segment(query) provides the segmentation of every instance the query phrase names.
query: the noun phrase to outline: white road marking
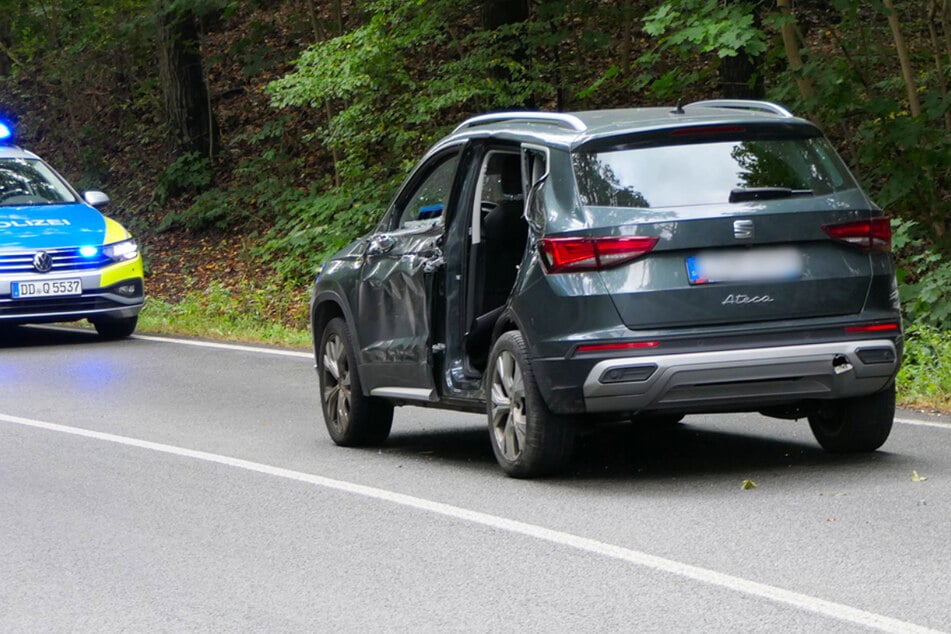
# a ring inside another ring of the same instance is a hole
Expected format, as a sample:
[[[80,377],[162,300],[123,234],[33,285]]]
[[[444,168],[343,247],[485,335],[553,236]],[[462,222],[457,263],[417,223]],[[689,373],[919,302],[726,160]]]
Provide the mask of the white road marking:
[[[815,597],[637,551],[560,531],[387,490],[230,457],[132,438],[4,414],[0,414],[0,421],[22,426],[78,436],[236,468],[313,485],[391,503],[549,542],[563,547],[575,549],[626,562],[659,572],[690,579],[742,594],[778,603],[833,619],[887,632],[902,633],[936,633],[940,632],[919,625]]]
[[[926,427],[947,430],[951,430],[951,422],[933,421],[917,419],[901,418],[895,417],[894,422],[908,425]]]
[[[292,350],[258,347],[227,343],[222,343],[199,340],[179,339],[175,338],[143,335],[136,334],[131,337],[142,340],[216,349],[266,354],[270,355],[314,359],[314,354],[310,352]]]

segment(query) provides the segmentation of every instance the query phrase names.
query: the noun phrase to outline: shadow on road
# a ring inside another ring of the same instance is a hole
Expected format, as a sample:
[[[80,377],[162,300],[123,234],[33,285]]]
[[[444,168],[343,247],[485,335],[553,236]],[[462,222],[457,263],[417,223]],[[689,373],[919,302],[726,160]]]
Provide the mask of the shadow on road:
[[[890,458],[887,453],[841,455],[827,453],[814,443],[790,439],[786,436],[769,437],[757,432],[755,420],[737,421],[735,429],[725,430],[720,426],[692,423],[670,425],[630,425],[605,427],[582,439],[571,471],[577,478],[610,478],[667,479],[674,477],[725,475],[734,474],[745,477],[757,473],[793,468],[853,466],[878,462]],[[807,429],[805,420],[798,422],[775,422],[770,425],[801,425]]]
[[[882,451],[869,454],[846,455],[826,453],[815,442],[789,438],[791,431],[801,436],[800,429],[783,431],[782,425],[809,427],[805,421],[762,421],[781,433],[773,438],[757,427],[757,418],[745,418],[735,423],[735,428],[725,429],[722,423],[691,423],[689,417],[684,424],[631,424],[602,426],[580,436],[574,458],[565,475],[547,480],[552,483],[585,480],[642,481],[664,481],[673,478],[708,478],[712,476],[735,476],[745,478],[766,472],[809,470],[818,467],[833,471],[902,460],[903,456]],[[422,432],[400,433],[395,429],[384,451],[399,454],[407,460],[436,461],[442,464],[479,470],[497,469],[485,428],[480,425]]]
[[[6,349],[80,344],[97,343],[101,341],[96,332],[92,329],[31,326],[0,325],[0,349]]]

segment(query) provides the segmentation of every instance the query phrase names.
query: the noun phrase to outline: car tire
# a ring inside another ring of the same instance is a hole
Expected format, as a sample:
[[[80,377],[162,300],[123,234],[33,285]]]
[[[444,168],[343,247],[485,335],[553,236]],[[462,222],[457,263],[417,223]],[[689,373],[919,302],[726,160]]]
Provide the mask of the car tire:
[[[845,399],[824,404],[807,418],[815,438],[825,450],[836,453],[853,453],[874,451],[883,445],[890,433],[893,423],[895,411],[895,385],[893,384],[884,390],[869,396]]]
[[[96,320],[93,324],[100,338],[106,340],[115,340],[125,338],[133,334],[137,325],[137,315],[129,318],[102,320]]]
[[[321,407],[327,430],[336,445],[352,447],[377,445],[384,443],[390,433],[393,417],[393,405],[385,400],[364,395],[357,369],[354,347],[348,326],[342,318],[334,318],[324,328],[320,338],[317,359]]]
[[[528,357],[523,335],[518,331],[509,331],[500,336],[492,348],[486,376],[487,411],[490,441],[497,461],[507,475],[518,478],[528,478],[554,474],[564,470],[571,459],[576,436],[574,421],[567,417],[551,413],[541,397]]]

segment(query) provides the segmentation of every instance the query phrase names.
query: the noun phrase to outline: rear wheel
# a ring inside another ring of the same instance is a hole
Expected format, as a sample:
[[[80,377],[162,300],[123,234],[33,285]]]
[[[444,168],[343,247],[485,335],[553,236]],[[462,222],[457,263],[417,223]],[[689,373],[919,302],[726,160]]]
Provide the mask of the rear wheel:
[[[137,315],[129,318],[102,320],[98,320],[92,323],[101,339],[112,340],[124,338],[133,334],[137,325]]]
[[[883,391],[864,397],[843,399],[822,405],[820,409],[808,417],[809,423],[815,438],[825,450],[837,453],[871,452],[882,446],[889,435],[893,424],[895,409],[895,386],[893,384]]]
[[[322,411],[328,432],[335,443],[342,446],[369,446],[383,443],[390,433],[393,416],[393,405],[384,400],[364,395],[361,386],[352,342],[348,327],[342,318],[334,318],[324,328],[318,348],[317,363]]]
[[[552,474],[564,469],[570,460],[576,435],[573,420],[551,413],[541,398],[527,354],[526,346],[520,331],[510,331],[502,335],[492,348],[487,375],[487,409],[490,440],[496,459],[506,474],[513,477],[526,478]]]

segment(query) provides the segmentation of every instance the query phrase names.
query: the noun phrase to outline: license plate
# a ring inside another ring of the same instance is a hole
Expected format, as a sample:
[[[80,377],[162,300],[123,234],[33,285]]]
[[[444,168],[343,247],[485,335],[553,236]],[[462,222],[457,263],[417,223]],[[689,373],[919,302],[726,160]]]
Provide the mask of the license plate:
[[[703,253],[686,258],[686,265],[689,283],[693,285],[722,282],[742,282],[789,281],[799,279],[802,273],[802,259],[798,250],[783,248],[767,248],[769,249],[737,250],[719,252]]]
[[[60,279],[58,280],[36,280],[12,282],[12,298],[25,298],[46,297],[82,295],[82,284],[80,279]]]

